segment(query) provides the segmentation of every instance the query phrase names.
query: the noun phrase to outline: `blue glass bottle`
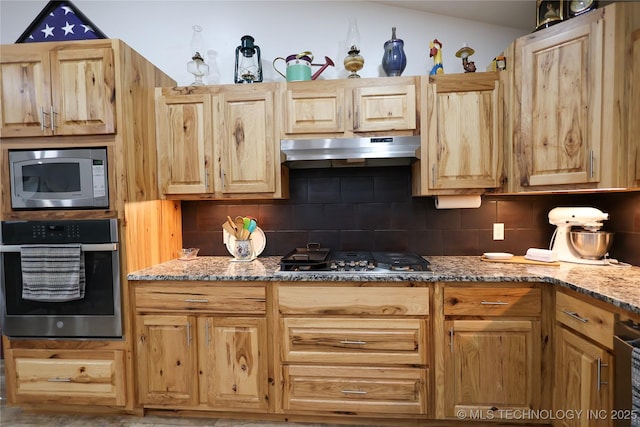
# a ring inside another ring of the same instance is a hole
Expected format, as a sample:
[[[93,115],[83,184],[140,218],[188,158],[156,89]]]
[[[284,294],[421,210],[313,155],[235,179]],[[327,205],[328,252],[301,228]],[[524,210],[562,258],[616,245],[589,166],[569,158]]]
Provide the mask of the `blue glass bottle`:
[[[387,76],[400,76],[406,67],[406,56],[403,48],[404,44],[403,39],[396,39],[396,27],[392,27],[392,38],[384,43],[384,53],[382,61],[382,66]]]

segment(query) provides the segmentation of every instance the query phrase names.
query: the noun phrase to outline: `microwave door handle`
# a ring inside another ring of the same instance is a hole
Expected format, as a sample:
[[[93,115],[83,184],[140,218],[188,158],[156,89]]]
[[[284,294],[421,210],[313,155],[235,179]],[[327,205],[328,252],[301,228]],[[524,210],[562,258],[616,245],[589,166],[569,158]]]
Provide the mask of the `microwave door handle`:
[[[116,251],[119,249],[117,248],[118,244],[116,243],[104,243],[100,244],[81,244],[81,250],[85,252],[112,251]],[[20,252],[21,246],[29,246],[27,245],[0,245],[0,253],[5,252]]]

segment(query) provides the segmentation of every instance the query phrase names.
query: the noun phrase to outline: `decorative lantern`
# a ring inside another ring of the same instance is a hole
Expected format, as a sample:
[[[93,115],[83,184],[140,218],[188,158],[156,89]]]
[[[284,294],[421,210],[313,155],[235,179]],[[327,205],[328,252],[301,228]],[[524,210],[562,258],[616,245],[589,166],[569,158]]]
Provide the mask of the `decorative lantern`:
[[[236,48],[236,55],[234,79],[235,83],[245,83],[262,82],[263,78],[260,49],[258,45],[254,45],[254,37],[246,35],[241,38],[241,45]]]

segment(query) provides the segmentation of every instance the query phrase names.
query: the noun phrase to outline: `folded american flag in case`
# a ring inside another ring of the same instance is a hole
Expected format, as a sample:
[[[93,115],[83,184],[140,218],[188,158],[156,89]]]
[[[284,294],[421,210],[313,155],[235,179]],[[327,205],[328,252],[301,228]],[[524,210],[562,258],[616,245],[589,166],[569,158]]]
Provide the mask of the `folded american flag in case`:
[[[50,1],[15,43],[40,42],[97,39],[103,39],[107,37],[82,13],[69,1]]]

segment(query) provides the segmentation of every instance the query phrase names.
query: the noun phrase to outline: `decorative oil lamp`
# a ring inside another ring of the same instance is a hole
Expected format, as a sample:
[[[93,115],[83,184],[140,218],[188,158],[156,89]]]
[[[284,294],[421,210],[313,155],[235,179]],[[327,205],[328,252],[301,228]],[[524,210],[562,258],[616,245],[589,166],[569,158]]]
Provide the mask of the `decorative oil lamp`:
[[[358,47],[360,43],[360,37],[357,25],[357,21],[352,17],[349,21],[349,29],[347,35],[347,46],[349,46],[348,55],[345,57],[344,62],[345,69],[350,72],[348,78],[360,78],[360,76],[356,73],[364,67],[364,58],[360,55],[360,51]]]
[[[254,44],[254,37],[246,35],[241,38],[241,44],[236,49],[236,54],[234,80],[236,84],[243,83],[247,83],[262,82],[263,78],[261,59],[261,55],[259,46]]]
[[[204,49],[204,43],[202,33],[202,28],[198,25],[193,25],[193,33],[191,43],[191,48],[192,60],[187,63],[187,71],[195,76],[195,81],[190,85],[195,86],[204,85],[203,77],[209,74],[209,67],[204,60],[202,56]]]

